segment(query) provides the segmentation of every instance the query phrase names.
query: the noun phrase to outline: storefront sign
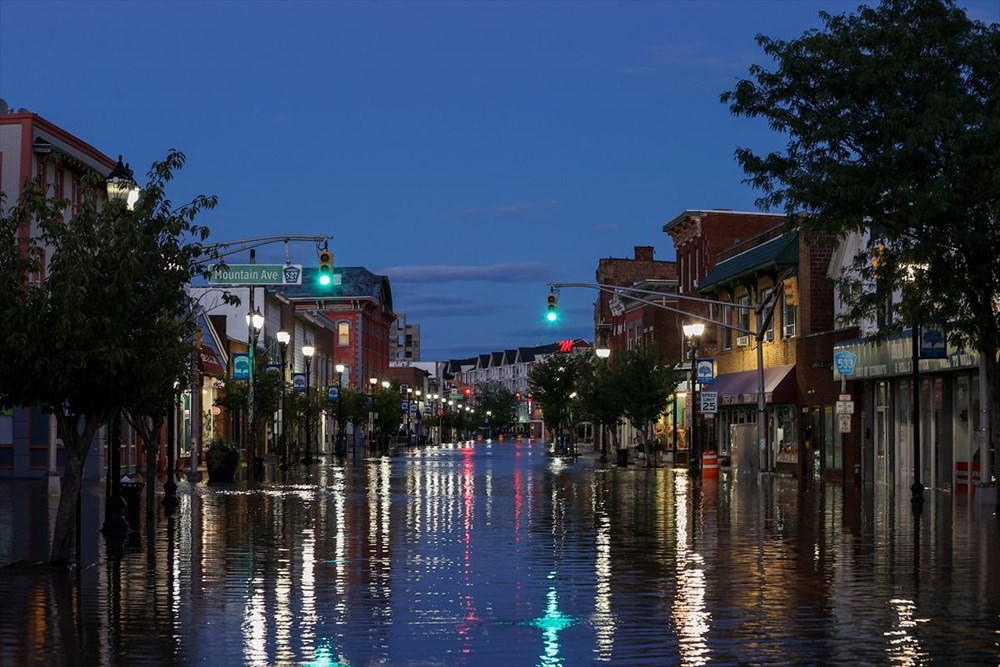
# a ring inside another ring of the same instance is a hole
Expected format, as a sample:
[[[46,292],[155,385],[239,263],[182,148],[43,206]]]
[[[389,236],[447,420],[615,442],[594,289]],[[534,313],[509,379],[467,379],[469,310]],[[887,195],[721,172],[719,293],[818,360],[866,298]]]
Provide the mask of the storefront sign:
[[[908,331],[878,343],[868,342],[860,340],[843,341],[834,345],[834,360],[841,351],[849,351],[858,357],[853,376],[842,375],[851,379],[861,379],[907,375],[912,373],[913,345],[910,332]],[[979,362],[979,353],[960,350],[946,342],[947,357],[938,359],[920,359],[919,368],[920,373],[939,371],[976,368]],[[835,380],[840,380],[842,376],[834,362],[833,367],[833,376]]]

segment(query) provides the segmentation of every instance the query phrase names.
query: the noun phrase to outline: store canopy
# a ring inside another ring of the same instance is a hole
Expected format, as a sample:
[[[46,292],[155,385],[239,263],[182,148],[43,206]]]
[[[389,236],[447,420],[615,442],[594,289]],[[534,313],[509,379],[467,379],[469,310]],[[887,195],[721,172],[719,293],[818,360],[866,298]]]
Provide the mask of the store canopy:
[[[226,367],[225,356],[217,344],[217,338],[210,320],[204,310],[200,310],[197,315],[198,329],[196,333],[196,342],[199,350],[198,367],[201,372],[208,375],[218,377],[226,377]]]
[[[758,374],[756,369],[734,373],[718,375],[710,390],[718,392],[720,405],[756,404],[758,391]],[[764,368],[764,390],[766,403],[795,403],[797,390],[793,364]]]
[[[199,368],[202,373],[217,377],[224,377],[226,373],[225,367],[221,364],[213,351],[208,346],[202,346],[199,351]]]

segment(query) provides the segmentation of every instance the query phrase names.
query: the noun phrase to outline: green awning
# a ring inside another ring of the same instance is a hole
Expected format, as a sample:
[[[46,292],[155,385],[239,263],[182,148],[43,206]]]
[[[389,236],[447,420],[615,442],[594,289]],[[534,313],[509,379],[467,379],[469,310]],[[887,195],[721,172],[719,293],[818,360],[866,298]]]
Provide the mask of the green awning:
[[[765,242],[748,250],[716,264],[698,287],[699,292],[711,291],[714,287],[763,270],[798,266],[798,249],[799,231],[793,231]]]

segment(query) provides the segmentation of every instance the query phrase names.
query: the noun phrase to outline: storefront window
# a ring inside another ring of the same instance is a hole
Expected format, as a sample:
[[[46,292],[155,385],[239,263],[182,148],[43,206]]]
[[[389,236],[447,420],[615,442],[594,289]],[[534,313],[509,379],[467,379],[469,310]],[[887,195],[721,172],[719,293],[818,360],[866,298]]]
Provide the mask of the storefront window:
[[[771,438],[776,448],[776,459],[778,463],[798,463],[798,436],[797,411],[795,406],[777,406],[771,413]]]
[[[826,405],[823,409],[822,449],[824,457],[824,468],[828,470],[841,470],[843,466],[843,438],[835,421],[834,406]]]

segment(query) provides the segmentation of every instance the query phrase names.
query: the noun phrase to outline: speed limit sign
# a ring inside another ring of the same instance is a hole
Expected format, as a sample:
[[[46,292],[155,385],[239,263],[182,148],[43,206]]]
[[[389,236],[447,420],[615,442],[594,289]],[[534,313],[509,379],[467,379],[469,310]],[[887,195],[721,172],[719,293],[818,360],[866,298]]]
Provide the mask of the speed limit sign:
[[[702,391],[700,395],[701,397],[701,412],[706,413],[714,414],[718,412],[718,393],[714,391]]]

